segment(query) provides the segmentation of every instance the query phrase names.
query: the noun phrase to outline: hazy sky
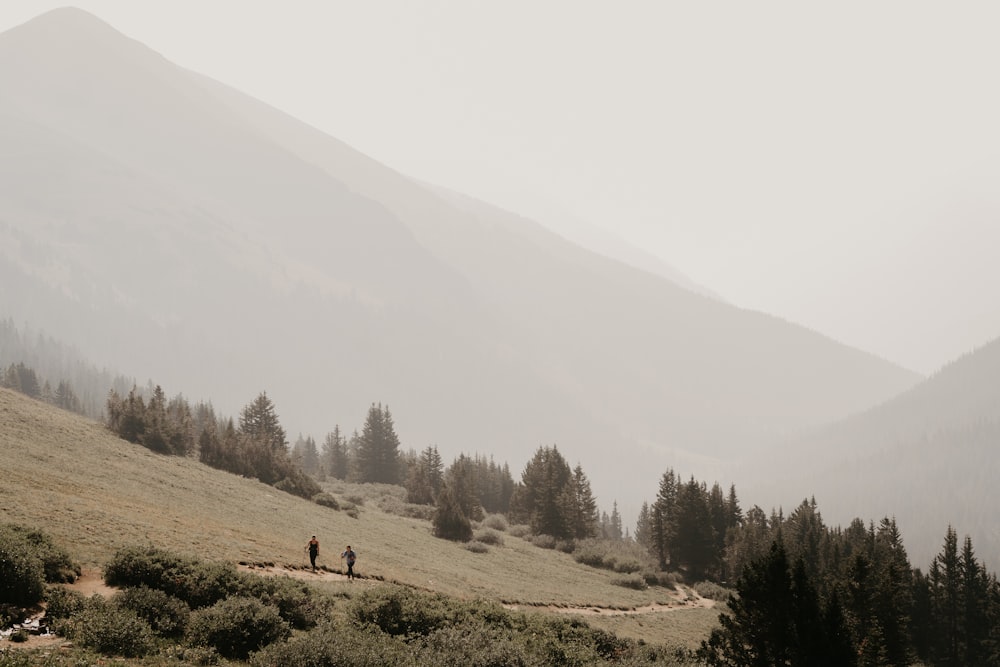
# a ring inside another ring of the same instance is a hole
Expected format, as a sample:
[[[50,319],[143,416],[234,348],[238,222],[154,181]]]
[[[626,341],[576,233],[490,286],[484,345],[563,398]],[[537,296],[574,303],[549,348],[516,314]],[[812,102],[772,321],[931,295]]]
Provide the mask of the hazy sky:
[[[411,176],[465,192],[525,213],[554,210],[606,227],[661,258],[737,305],[771,312],[925,373],[1000,334],[1000,42],[1000,2],[747,2],[417,1],[81,0],[75,3],[172,60],[258,97]],[[44,0],[1,0],[0,31],[67,3]]]

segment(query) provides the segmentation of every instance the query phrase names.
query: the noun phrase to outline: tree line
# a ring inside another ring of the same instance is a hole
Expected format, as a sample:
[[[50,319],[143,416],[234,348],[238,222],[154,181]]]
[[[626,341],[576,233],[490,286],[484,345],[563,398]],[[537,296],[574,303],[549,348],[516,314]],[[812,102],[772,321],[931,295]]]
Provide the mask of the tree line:
[[[856,519],[845,528],[826,526],[814,499],[804,501],[787,516],[779,509],[767,513],[757,506],[743,512],[735,488],[680,477],[672,468],[663,473],[653,503],[643,503],[632,537],[624,530],[615,504],[610,516],[599,512],[582,466],[571,467],[556,446],[540,446],[515,482],[508,465],[483,456],[462,454],[446,467],[436,447],[403,451],[389,407],[372,403],[361,429],[348,437],[337,424],[318,447],[311,437],[301,437],[291,446],[266,391],[242,409],[237,419],[217,417],[210,403],[191,404],[181,395],[169,399],[158,385],[141,390],[134,385],[126,394],[115,387],[108,394],[104,417],[109,428],[121,437],[164,454],[195,457],[210,466],[251,477],[309,499],[321,491],[318,481],[331,478],[353,482],[396,484],[406,488],[408,503],[433,507],[433,529],[441,538],[471,540],[471,525],[488,514],[502,514],[514,523],[527,525],[532,533],[570,542],[595,537],[632,541],[644,547],[661,571],[679,572],[687,582],[714,581],[736,589],[719,627],[701,648],[700,657],[711,665],[789,664],[794,665],[907,665],[918,659],[929,665],[1000,665],[1000,590],[996,578],[976,556],[969,536],[962,544],[949,526],[943,547],[926,573],[910,565],[896,521],[885,517],[877,524]],[[70,383],[47,391],[34,370],[21,361],[4,369],[3,383],[36,398],[61,397],[53,403],[74,410]]]

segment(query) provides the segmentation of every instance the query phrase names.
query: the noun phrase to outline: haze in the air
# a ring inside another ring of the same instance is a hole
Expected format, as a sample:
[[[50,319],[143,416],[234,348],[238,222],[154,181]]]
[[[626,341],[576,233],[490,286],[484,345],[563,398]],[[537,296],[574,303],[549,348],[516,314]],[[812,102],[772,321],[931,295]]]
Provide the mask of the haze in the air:
[[[472,195],[540,219],[572,237],[574,220],[612,231],[732,304],[775,314],[925,374],[1000,333],[1000,263],[994,260],[1000,237],[1000,96],[995,85],[1000,49],[995,33],[1000,7],[991,2],[691,3],[631,2],[294,2],[81,0],[76,4],[179,64],[262,99],[414,178]],[[0,7],[0,30],[5,30],[62,4],[43,0],[5,0]]]

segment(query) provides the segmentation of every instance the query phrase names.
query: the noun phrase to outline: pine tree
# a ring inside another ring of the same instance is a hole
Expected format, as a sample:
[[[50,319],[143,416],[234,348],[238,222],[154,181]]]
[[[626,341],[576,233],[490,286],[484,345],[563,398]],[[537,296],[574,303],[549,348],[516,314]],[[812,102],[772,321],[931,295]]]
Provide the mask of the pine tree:
[[[961,567],[958,551],[957,533],[950,525],[947,530],[943,549],[933,560],[929,575],[933,621],[934,625],[932,651],[934,664],[955,667],[961,665],[961,648],[960,629],[962,606],[960,597],[962,584]]]
[[[265,392],[261,392],[253,402],[243,408],[239,418],[239,429],[240,433],[260,442],[274,451],[286,453],[288,445],[285,432],[281,426],[274,405]]]
[[[636,543],[646,548],[647,550],[652,551],[653,547],[653,531],[651,513],[648,502],[644,501],[641,506],[637,518],[634,536]]]
[[[407,501],[411,503],[431,505],[435,503],[443,481],[444,474],[442,461],[436,447],[428,446],[419,455],[410,470],[405,485],[407,489]]]
[[[618,509],[617,502],[615,499],[614,501],[609,523],[609,533],[607,537],[612,540],[619,541],[623,539],[622,519]]]
[[[472,539],[472,529],[470,520],[464,514],[449,485],[445,482],[438,497],[436,511],[432,521],[435,535],[444,539],[467,542]]]
[[[708,493],[704,486],[691,477],[689,481],[678,488],[675,510],[673,541],[671,551],[677,566],[684,568],[690,580],[695,582],[718,570],[718,560],[721,556],[721,551],[716,550],[716,542],[711,520],[708,503]]]
[[[304,437],[300,434],[292,448],[292,458],[302,470],[305,474],[310,475],[315,477],[319,475],[320,471],[319,453],[314,439],[310,436]]]
[[[671,558],[671,547],[676,531],[676,506],[679,481],[672,468],[668,469],[661,477],[657,497],[652,507],[650,526],[651,530],[651,544],[654,556],[658,559],[660,570],[666,570]]]
[[[402,473],[400,464],[399,441],[388,406],[384,408],[380,405],[371,404],[358,444],[357,459],[359,481],[393,484],[399,484],[402,480]]]
[[[572,496],[571,519],[573,536],[578,539],[583,539],[597,535],[598,516],[597,503],[592,493],[590,484],[580,464],[574,468],[571,486]]]
[[[567,509],[572,506],[572,498],[576,496],[572,486],[572,471],[555,446],[539,448],[531,460],[526,464],[521,481],[512,500],[512,513],[516,520],[526,521],[534,534],[544,534],[563,539],[571,538],[573,529],[571,517],[567,515]]]
[[[449,488],[452,499],[459,509],[462,515],[471,521],[480,521],[483,517],[483,510],[479,501],[479,496],[477,485],[476,467],[472,459],[463,454],[457,457],[445,474],[445,485]]]
[[[322,467],[326,475],[341,480],[347,480],[349,468],[347,441],[341,433],[339,425],[335,425],[334,430],[326,435],[323,446],[322,461]]]

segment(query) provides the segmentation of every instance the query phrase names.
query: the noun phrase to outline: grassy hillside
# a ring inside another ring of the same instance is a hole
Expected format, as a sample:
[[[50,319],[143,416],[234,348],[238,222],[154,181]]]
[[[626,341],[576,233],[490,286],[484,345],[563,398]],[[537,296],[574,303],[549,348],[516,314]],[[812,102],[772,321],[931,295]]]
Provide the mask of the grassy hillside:
[[[339,568],[339,553],[348,542],[359,554],[357,569],[362,576],[378,577],[461,598],[483,597],[521,606],[616,610],[677,603],[677,593],[660,587],[638,591],[611,584],[615,574],[580,565],[565,553],[541,549],[506,533],[503,545],[481,555],[432,536],[428,522],[386,514],[369,502],[360,508],[358,518],[293,497],[255,481],[215,470],[192,460],[162,456],[112,436],[102,425],[0,388],[0,459],[3,463],[0,510],[3,520],[43,529],[86,566],[99,567],[121,546],[145,543],[207,559],[234,561],[271,561],[280,565],[304,565],[304,543],[315,533],[323,545],[319,563]],[[683,607],[675,612],[622,616],[590,613],[587,621],[629,637],[695,644],[715,622],[717,610]]]

